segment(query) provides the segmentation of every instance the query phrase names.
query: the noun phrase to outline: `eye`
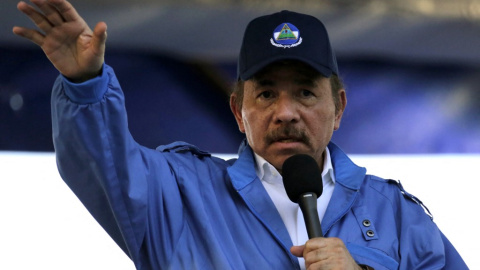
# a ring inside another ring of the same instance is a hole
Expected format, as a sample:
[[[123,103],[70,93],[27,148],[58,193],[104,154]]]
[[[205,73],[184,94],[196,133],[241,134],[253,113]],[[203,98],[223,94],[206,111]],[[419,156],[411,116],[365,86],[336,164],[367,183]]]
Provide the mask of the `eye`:
[[[309,97],[314,96],[314,93],[311,91],[306,89],[302,89],[301,92],[301,96],[304,97]]]
[[[274,94],[270,91],[264,91],[260,93],[259,96],[261,98],[268,99],[272,97],[273,95]]]

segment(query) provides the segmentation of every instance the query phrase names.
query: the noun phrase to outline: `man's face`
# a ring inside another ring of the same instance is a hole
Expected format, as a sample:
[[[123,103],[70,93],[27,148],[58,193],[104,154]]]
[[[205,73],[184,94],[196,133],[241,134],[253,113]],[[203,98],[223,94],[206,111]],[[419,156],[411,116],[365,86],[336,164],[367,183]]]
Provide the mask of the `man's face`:
[[[252,79],[245,82],[242,107],[238,108],[234,103],[235,95],[231,97],[231,106],[241,132],[245,133],[249,144],[253,151],[264,158],[280,171],[285,160],[295,154],[308,154],[315,158],[322,169],[323,163],[323,153],[332,136],[334,130],[339,128],[340,122],[346,103],[345,90],[341,89],[339,95],[341,107],[336,112],[329,79],[321,76],[310,67],[301,62],[289,62],[270,65]]]

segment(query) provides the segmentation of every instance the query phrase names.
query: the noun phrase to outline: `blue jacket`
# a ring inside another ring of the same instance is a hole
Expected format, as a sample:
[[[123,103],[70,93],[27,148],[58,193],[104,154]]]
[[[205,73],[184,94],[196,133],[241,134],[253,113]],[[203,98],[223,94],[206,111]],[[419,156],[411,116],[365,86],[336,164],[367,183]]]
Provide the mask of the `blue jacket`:
[[[81,84],[73,84],[60,76],[55,83],[52,98],[53,135],[60,175],[99,223],[131,258],[138,269],[299,269],[298,259],[289,253],[292,242],[279,214],[255,173],[253,152],[248,145],[244,145],[237,160],[224,161],[186,143],[178,142],[152,150],[137,144],[128,131],[123,94],[112,69],[105,65],[102,76]],[[336,186],[322,223],[322,229],[326,237],[338,237],[343,240],[352,256],[358,263],[370,265],[376,269],[468,269],[455,249],[436,226],[417,199],[405,192],[398,182],[367,175],[365,169],[357,166],[334,144],[329,143],[336,180]]]

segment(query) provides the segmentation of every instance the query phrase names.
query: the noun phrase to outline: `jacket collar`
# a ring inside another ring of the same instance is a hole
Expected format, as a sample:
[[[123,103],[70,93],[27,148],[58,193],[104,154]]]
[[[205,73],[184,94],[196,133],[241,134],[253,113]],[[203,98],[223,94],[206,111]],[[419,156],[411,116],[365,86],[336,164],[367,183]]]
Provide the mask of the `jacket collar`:
[[[331,198],[321,224],[323,233],[326,235],[332,226],[346,214],[353,206],[358,196],[360,188],[364,180],[366,172],[365,168],[357,166],[353,162],[338,146],[331,142],[330,142],[328,146],[331,154],[332,162],[336,179],[336,184]]]
[[[269,196],[263,185],[256,175],[254,156],[252,149],[247,144],[242,150],[237,161],[232,166],[227,169],[233,186],[236,190],[252,213],[257,217],[259,221],[265,225],[275,237],[289,255],[294,262],[296,258],[290,254],[289,249],[293,244],[286,228],[273,202]]]
[[[330,151],[333,168],[334,168],[335,178],[337,182],[346,188],[353,190],[359,190],[366,172],[365,168],[357,166],[337,145],[331,142],[327,145]],[[253,181],[257,176],[255,170],[255,161],[253,156],[253,152],[245,139],[239,147],[239,159],[229,168],[229,172],[232,177],[232,183],[238,191]],[[240,177],[233,177],[235,176],[242,176]]]
[[[346,188],[353,190],[359,190],[362,184],[364,177],[366,173],[366,169],[362,167],[357,166],[337,145],[332,142],[330,142],[328,146],[331,155],[332,163],[334,170],[336,181]]]
[[[253,151],[246,142],[243,142],[239,150],[239,158],[228,170],[233,186],[237,190],[249,207],[265,225],[273,230],[279,239],[286,245],[292,245],[290,238],[281,218],[269,196],[257,176],[255,170],[255,164]],[[322,229],[324,234],[341,218],[349,211],[356,199],[366,173],[366,169],[358,166],[334,143],[330,142],[328,146],[330,152],[336,180],[335,188],[331,199],[322,222]]]
[[[253,151],[250,147],[246,142],[245,139],[240,146],[239,151],[239,157],[232,166],[228,168],[228,171],[232,181],[233,186],[237,191],[241,190],[254,181],[257,177],[255,169],[255,163]]]

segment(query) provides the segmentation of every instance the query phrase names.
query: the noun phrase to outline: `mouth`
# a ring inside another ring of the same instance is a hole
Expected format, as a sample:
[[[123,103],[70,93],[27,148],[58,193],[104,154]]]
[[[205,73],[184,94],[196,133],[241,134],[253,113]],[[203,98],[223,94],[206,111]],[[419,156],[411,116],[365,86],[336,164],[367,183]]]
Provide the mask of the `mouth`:
[[[305,141],[299,138],[294,138],[288,137],[290,138],[280,138],[271,142],[270,146],[269,144],[270,149],[276,153],[276,155],[284,154],[288,154],[289,155],[305,151],[307,150],[309,146],[305,143]]]
[[[279,138],[275,140],[272,142],[285,143],[291,143],[298,142],[302,142],[304,141],[300,138]]]

